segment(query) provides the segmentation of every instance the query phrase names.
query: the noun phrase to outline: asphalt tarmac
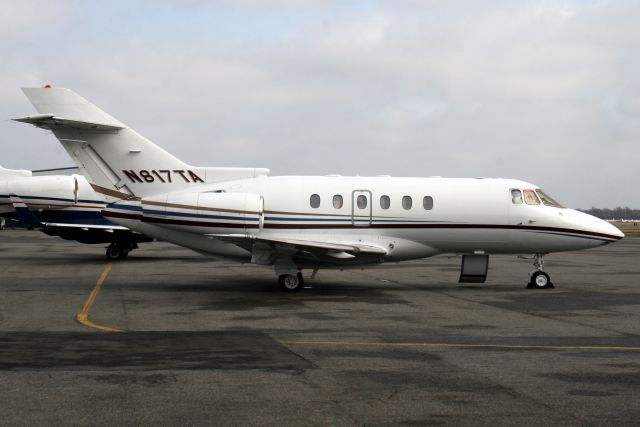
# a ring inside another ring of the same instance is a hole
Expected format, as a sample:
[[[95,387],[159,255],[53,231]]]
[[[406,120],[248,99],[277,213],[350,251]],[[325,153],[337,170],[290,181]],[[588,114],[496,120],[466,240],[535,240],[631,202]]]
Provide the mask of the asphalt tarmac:
[[[101,245],[83,245],[47,236],[36,231],[0,231],[0,424],[5,425],[604,425],[637,425],[640,418],[640,238],[629,238],[612,245],[582,252],[553,254],[544,259],[556,289],[526,290],[530,261],[504,256],[492,257],[486,285],[457,285],[460,258],[439,257],[360,271],[322,271],[298,294],[280,292],[271,269],[212,260],[166,243],[145,244],[125,260],[108,264]]]

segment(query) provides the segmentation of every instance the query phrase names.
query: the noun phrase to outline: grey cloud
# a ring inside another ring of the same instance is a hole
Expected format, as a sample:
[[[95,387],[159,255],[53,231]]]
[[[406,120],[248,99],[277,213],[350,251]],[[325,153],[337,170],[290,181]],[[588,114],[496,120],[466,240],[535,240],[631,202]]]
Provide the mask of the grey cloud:
[[[328,6],[304,5],[311,13],[318,7],[318,19],[308,18],[285,38],[250,42],[218,38],[155,42],[150,35],[141,34],[133,38],[114,34],[110,39],[79,46],[80,57],[74,55],[74,46],[57,55],[27,51],[3,56],[7,66],[0,73],[1,112],[6,119],[32,111],[17,87],[49,83],[70,87],[188,162],[211,165],[266,166],[277,174],[384,174],[418,176],[496,176],[520,178],[540,185],[567,204],[578,207],[626,205],[640,206],[640,196],[630,183],[637,181],[640,98],[640,58],[634,55],[640,42],[639,7],[632,3],[499,2],[495,4],[472,2],[384,2],[373,8],[353,10],[337,9],[334,19],[326,19]],[[51,162],[68,163],[66,155],[47,134],[5,122],[1,165],[19,168],[54,166]],[[254,11],[251,1],[241,7]]]

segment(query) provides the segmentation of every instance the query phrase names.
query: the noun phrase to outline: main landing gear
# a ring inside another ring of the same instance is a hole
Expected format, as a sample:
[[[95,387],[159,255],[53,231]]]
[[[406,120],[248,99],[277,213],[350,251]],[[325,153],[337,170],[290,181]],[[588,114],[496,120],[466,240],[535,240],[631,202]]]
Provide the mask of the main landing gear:
[[[304,282],[302,274],[299,272],[296,274],[283,274],[279,276],[278,281],[279,284],[282,289],[287,292],[295,292],[300,290],[303,286]]]
[[[543,254],[537,253],[534,256],[534,267],[537,269],[531,273],[531,277],[529,282],[526,289],[545,289],[554,288],[554,286],[550,280],[550,276],[544,271],[544,265]]]
[[[137,244],[133,243],[125,242],[113,242],[107,247],[106,252],[106,256],[108,260],[117,260],[126,258],[131,250],[137,248]]]

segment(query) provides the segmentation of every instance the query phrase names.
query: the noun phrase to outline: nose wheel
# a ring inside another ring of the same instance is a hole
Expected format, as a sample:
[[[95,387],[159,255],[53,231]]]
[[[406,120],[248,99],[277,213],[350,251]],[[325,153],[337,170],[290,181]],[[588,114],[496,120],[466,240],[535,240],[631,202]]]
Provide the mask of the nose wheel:
[[[538,253],[534,255],[534,266],[536,269],[531,273],[531,277],[529,282],[526,289],[545,289],[554,288],[549,275],[543,271],[544,267],[543,254]]]
[[[541,271],[537,271],[532,274],[530,282],[528,288],[535,288],[539,289],[548,288],[554,288],[550,281],[550,276],[545,272]]]

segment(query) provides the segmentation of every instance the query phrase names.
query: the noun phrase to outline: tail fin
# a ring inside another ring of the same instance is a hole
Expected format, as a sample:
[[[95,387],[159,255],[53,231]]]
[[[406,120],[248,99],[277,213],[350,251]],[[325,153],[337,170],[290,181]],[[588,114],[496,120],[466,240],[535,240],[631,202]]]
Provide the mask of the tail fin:
[[[41,88],[24,88],[23,92],[40,114],[15,120],[51,130],[64,147],[78,167],[81,173],[88,178],[95,190],[113,199],[128,199],[176,191],[193,185],[268,175],[268,169],[243,168],[213,168],[193,167],[183,162],[150,141],[69,89],[47,87]]]

